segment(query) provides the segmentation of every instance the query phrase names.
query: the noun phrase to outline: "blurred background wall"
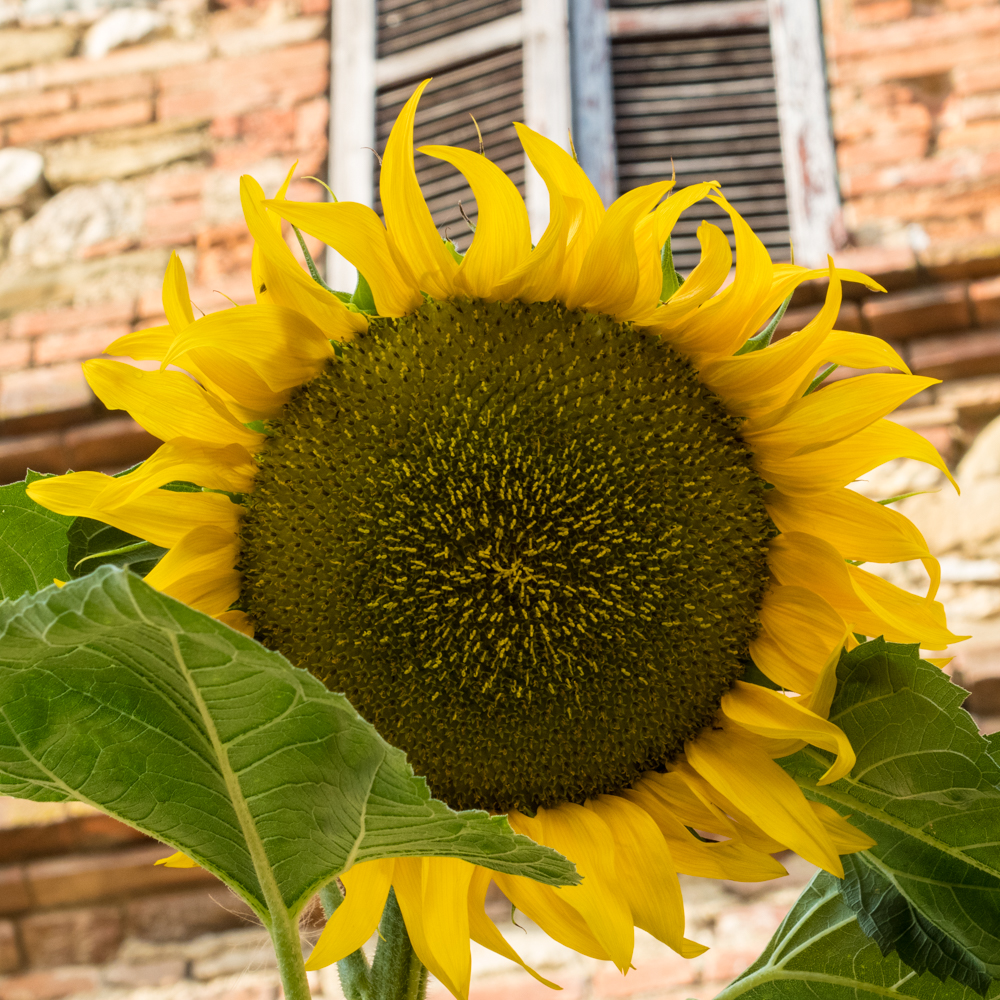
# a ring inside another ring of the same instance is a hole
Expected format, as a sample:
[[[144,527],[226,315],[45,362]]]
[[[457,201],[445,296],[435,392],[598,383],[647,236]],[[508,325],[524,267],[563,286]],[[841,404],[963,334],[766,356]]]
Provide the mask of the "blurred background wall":
[[[916,372],[943,380],[891,416],[932,440],[956,470],[964,492],[960,507],[934,471],[902,459],[872,472],[857,488],[879,499],[917,490],[937,491],[902,502],[943,558],[942,593],[955,631],[975,636],[956,650],[955,670],[972,692],[968,705],[986,729],[1000,728],[1000,423],[1000,217],[1000,2],[990,0],[659,0],[438,0],[228,0],[226,0],[0,0],[0,482],[19,480],[26,471],[118,470],[146,457],[157,443],[123,413],[104,410],[82,378],[80,364],[124,332],[163,322],[159,285],[171,250],[181,254],[197,308],[206,312],[254,300],[249,274],[251,245],[240,215],[238,177],[250,172],[272,193],[298,160],[293,199],[327,197],[309,174],[328,180],[339,197],[378,205],[378,159],[396,112],[419,80],[434,75],[417,117],[417,141],[478,146],[474,114],[488,153],[523,190],[537,239],[547,219],[544,187],[525,160],[509,123],[518,119],[567,146],[571,128],[579,158],[606,199],[675,170],[679,185],[715,177],[777,258],[822,266],[827,255],[879,278],[887,296],[848,284],[838,326],[889,340]],[[53,1000],[73,996],[273,1000],[278,989],[263,940],[235,899],[204,873],[150,867],[165,850],[108,820],[62,807],[37,807],[0,800],[0,1000]],[[533,944],[543,965],[564,971],[570,993],[584,997],[709,997],[754,958],[808,873],[775,887],[687,886],[698,940],[721,942],[703,961],[682,964],[660,954],[626,981]],[[477,206],[460,176],[445,164],[418,156],[419,178],[442,232],[467,247]],[[677,228],[674,247],[682,273],[696,260],[694,230],[703,217],[727,225],[715,207],[705,202]],[[800,288],[780,330],[800,329],[825,294],[822,281]],[[479,1000],[534,988],[532,982],[485,976],[473,990]],[[351,288],[353,269],[330,252],[324,261],[334,286]],[[920,570],[904,565],[884,572],[915,591],[927,583]],[[338,997],[335,975],[315,980],[317,994]]]

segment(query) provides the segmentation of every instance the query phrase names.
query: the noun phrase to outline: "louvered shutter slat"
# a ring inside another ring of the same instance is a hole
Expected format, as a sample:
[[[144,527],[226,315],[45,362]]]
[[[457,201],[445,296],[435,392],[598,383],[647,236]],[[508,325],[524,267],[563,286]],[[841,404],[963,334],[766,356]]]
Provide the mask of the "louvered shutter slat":
[[[518,12],[521,6],[519,0],[376,0],[377,40],[376,53],[379,58],[414,48]]]

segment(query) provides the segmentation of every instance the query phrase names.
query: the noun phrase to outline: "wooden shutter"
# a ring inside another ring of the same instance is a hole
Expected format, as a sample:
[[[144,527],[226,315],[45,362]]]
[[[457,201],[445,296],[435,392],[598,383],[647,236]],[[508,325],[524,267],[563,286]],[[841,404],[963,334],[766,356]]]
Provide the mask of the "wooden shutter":
[[[381,58],[429,43],[519,12],[521,8],[521,0],[376,0],[376,57]]]

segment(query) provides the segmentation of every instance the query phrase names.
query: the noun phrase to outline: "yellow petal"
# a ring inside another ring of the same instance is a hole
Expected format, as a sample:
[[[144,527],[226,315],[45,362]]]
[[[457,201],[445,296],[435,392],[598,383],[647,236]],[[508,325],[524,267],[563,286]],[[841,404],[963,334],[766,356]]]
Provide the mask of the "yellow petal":
[[[926,648],[938,649],[960,639],[945,628],[943,607],[937,602],[918,597],[845,562],[831,545],[814,536],[796,531],[775,537],[769,545],[769,567],[779,583],[813,590],[826,600],[849,625],[853,631],[872,636],[883,636],[893,642],[918,642]]]
[[[112,342],[105,350],[107,354],[124,356],[139,360],[153,360],[160,361],[167,351],[175,336],[174,330],[169,325],[142,329],[125,335]]]
[[[850,630],[841,615],[825,600],[806,586],[773,586],[765,594],[759,613],[763,631],[750,645],[750,653],[755,664],[773,681],[788,690],[804,694],[812,692],[824,667],[832,661],[836,663]]]
[[[413,128],[418,101],[429,80],[425,80],[417,88],[398,115],[390,133],[382,160],[380,178],[380,193],[390,251],[400,272],[411,279],[411,284],[435,298],[446,299],[455,295],[455,281],[458,265],[446,247],[434,223],[417,181],[414,163]]]
[[[738,836],[735,825],[715,804],[704,797],[695,789],[677,772],[672,771],[667,773],[647,772],[640,781],[641,785],[652,787],[660,797],[669,803],[673,812],[683,825],[698,830],[706,831],[735,840]]]
[[[471,973],[471,957],[468,900],[471,877],[475,866],[458,858],[405,858],[397,860],[392,882],[414,951],[423,963],[456,997],[467,1000]]]
[[[756,850],[743,843],[732,841],[709,843],[697,839],[678,818],[664,788],[640,781],[634,787],[622,791],[621,795],[646,811],[656,823],[666,840],[678,872],[694,876],[752,882],[764,881],[785,875],[786,871],[770,854]]]
[[[585,805],[599,816],[611,831],[614,841],[614,858],[617,886],[629,908],[635,925],[645,930],[683,956],[691,958],[707,949],[683,937],[685,918],[683,900],[673,861],[665,839],[654,821],[641,807],[619,796],[605,796],[589,800]]]
[[[345,898],[330,917],[306,962],[306,970],[316,970],[337,962],[362,947],[377,929],[388,895],[395,867],[393,858],[358,863],[340,876],[345,888]]]
[[[729,691],[723,695],[721,706],[723,713],[731,720],[751,732],[761,736],[782,740],[791,738],[798,739],[835,754],[836,760],[818,782],[825,785],[850,773],[856,761],[856,756],[846,735],[839,727],[806,708],[796,699],[756,685],[737,680]]]
[[[850,332],[833,330],[827,340],[822,351],[813,360],[817,367],[824,362],[831,362],[863,370],[889,366],[909,375],[910,370],[904,361],[890,345],[879,337]]]
[[[790,496],[808,497],[831,492],[852,482],[864,473],[895,458],[906,457],[930,464],[942,471],[956,487],[950,471],[937,451],[929,441],[910,429],[889,420],[879,420],[852,436],[823,450],[792,457],[757,456],[756,465],[762,478]]]
[[[740,432],[762,461],[777,462],[783,458],[813,453],[830,447],[871,425],[915,394],[940,381],[935,379],[897,374],[871,374],[844,380],[794,401],[781,414],[777,421],[770,415],[751,418]]]
[[[110,484],[123,482],[97,472],[80,472],[33,482],[27,488],[27,493],[34,500],[48,509],[65,515],[89,517],[138,536],[164,548],[172,548],[189,532],[204,525],[213,525],[235,535],[242,508],[221,494],[157,490],[133,499],[119,507],[115,493],[106,491]]]
[[[485,897],[493,874],[487,869],[477,866],[470,881],[469,896],[469,922],[471,938],[482,946],[518,964],[543,985],[555,990],[562,990],[560,986],[546,979],[525,963],[510,945],[484,911]]]
[[[363,317],[348,310],[342,302],[312,279],[299,265],[288,245],[282,237],[279,216],[265,208],[265,194],[253,177],[245,176],[241,178],[241,201],[248,228],[255,242],[255,263],[257,274],[253,281],[258,297],[262,283],[269,294],[269,301],[276,305],[293,308],[305,316],[331,339],[345,341],[368,327]],[[288,178],[275,201],[283,202]]]
[[[647,242],[647,258],[641,261],[636,251],[635,230],[638,222],[651,211],[672,185],[673,181],[664,181],[639,187],[618,198],[605,215],[582,262],[576,285],[564,301],[569,309],[582,308],[624,318],[635,301],[642,268],[652,265],[659,269],[659,255],[651,237]],[[609,269],[608,261],[615,261],[614,267]]]
[[[490,300],[496,297],[495,291],[502,281],[526,261],[531,251],[531,236],[527,212],[522,197],[513,183],[502,170],[483,156],[467,149],[435,145],[420,147],[420,152],[448,162],[461,171],[468,181],[476,200],[478,215],[474,239],[459,268],[455,280],[456,289],[471,296]]]
[[[700,775],[744,812],[767,833],[812,863],[843,879],[843,868],[830,836],[812,811],[793,779],[761,750],[749,742],[737,738],[733,733],[706,730],[685,746],[687,760]]]
[[[765,501],[770,517],[781,532],[801,531],[827,540],[845,559],[882,563],[921,559],[931,578],[930,598],[935,596],[940,579],[940,568],[916,526],[905,516],[852,490],[844,489],[828,494],[806,499],[791,497],[774,490],[767,491]]]
[[[172,252],[167,266],[162,289],[162,304],[169,323],[175,333],[181,331],[195,320],[190,300],[189,291],[183,264],[176,252]]]
[[[878,843],[864,833],[853,826],[830,807],[824,804],[810,800],[810,806],[829,834],[838,852],[842,855],[869,849]]]
[[[423,299],[412,275],[401,270],[390,251],[386,230],[376,213],[366,206],[351,202],[321,203],[304,203],[274,200],[265,202],[265,206],[297,227],[335,249],[354,265],[369,283],[377,310],[381,316],[396,317],[407,315],[422,304]]]
[[[529,260],[518,295],[529,301],[546,301],[551,298],[565,299],[575,285],[583,259],[605,214],[604,207],[593,185],[575,159],[553,142],[520,123],[514,125],[527,156],[546,184],[550,202],[550,219],[546,230]]]
[[[263,439],[262,435],[250,430],[233,417],[223,404],[184,373],[169,371],[143,371],[120,362],[101,359],[84,362],[83,369],[88,381],[95,392],[108,408],[126,410],[145,430],[164,441],[184,437],[222,445],[237,443],[254,453]]]
[[[154,862],[155,867],[161,865],[168,868],[196,868],[201,867],[183,852],[179,851],[169,856],[161,859]]]
[[[174,481],[191,482],[207,488],[239,493],[250,491],[256,469],[251,456],[243,446],[235,444],[218,447],[187,438],[175,438],[161,446],[136,469],[126,475],[113,480],[107,500],[121,504]]]
[[[145,582],[154,588],[206,614],[214,616],[225,612],[239,597],[241,577],[235,566],[239,550],[239,539],[235,534],[213,525],[206,525],[192,530],[173,547],[145,577]]]

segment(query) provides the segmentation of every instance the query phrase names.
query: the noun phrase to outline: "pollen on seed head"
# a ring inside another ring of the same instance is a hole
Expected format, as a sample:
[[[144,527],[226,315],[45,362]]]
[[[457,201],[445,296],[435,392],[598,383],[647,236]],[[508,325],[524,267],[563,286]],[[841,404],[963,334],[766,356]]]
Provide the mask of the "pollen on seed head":
[[[659,339],[602,317],[558,305],[430,301],[403,319],[379,319],[289,402],[269,437],[241,530],[245,606],[263,640],[346,696],[388,741],[403,748],[435,794],[457,808],[536,808],[618,789],[681,752],[684,742],[713,720],[722,695],[741,673],[767,577],[765,543],[774,532],[738,423],[699,381],[693,367]]]

